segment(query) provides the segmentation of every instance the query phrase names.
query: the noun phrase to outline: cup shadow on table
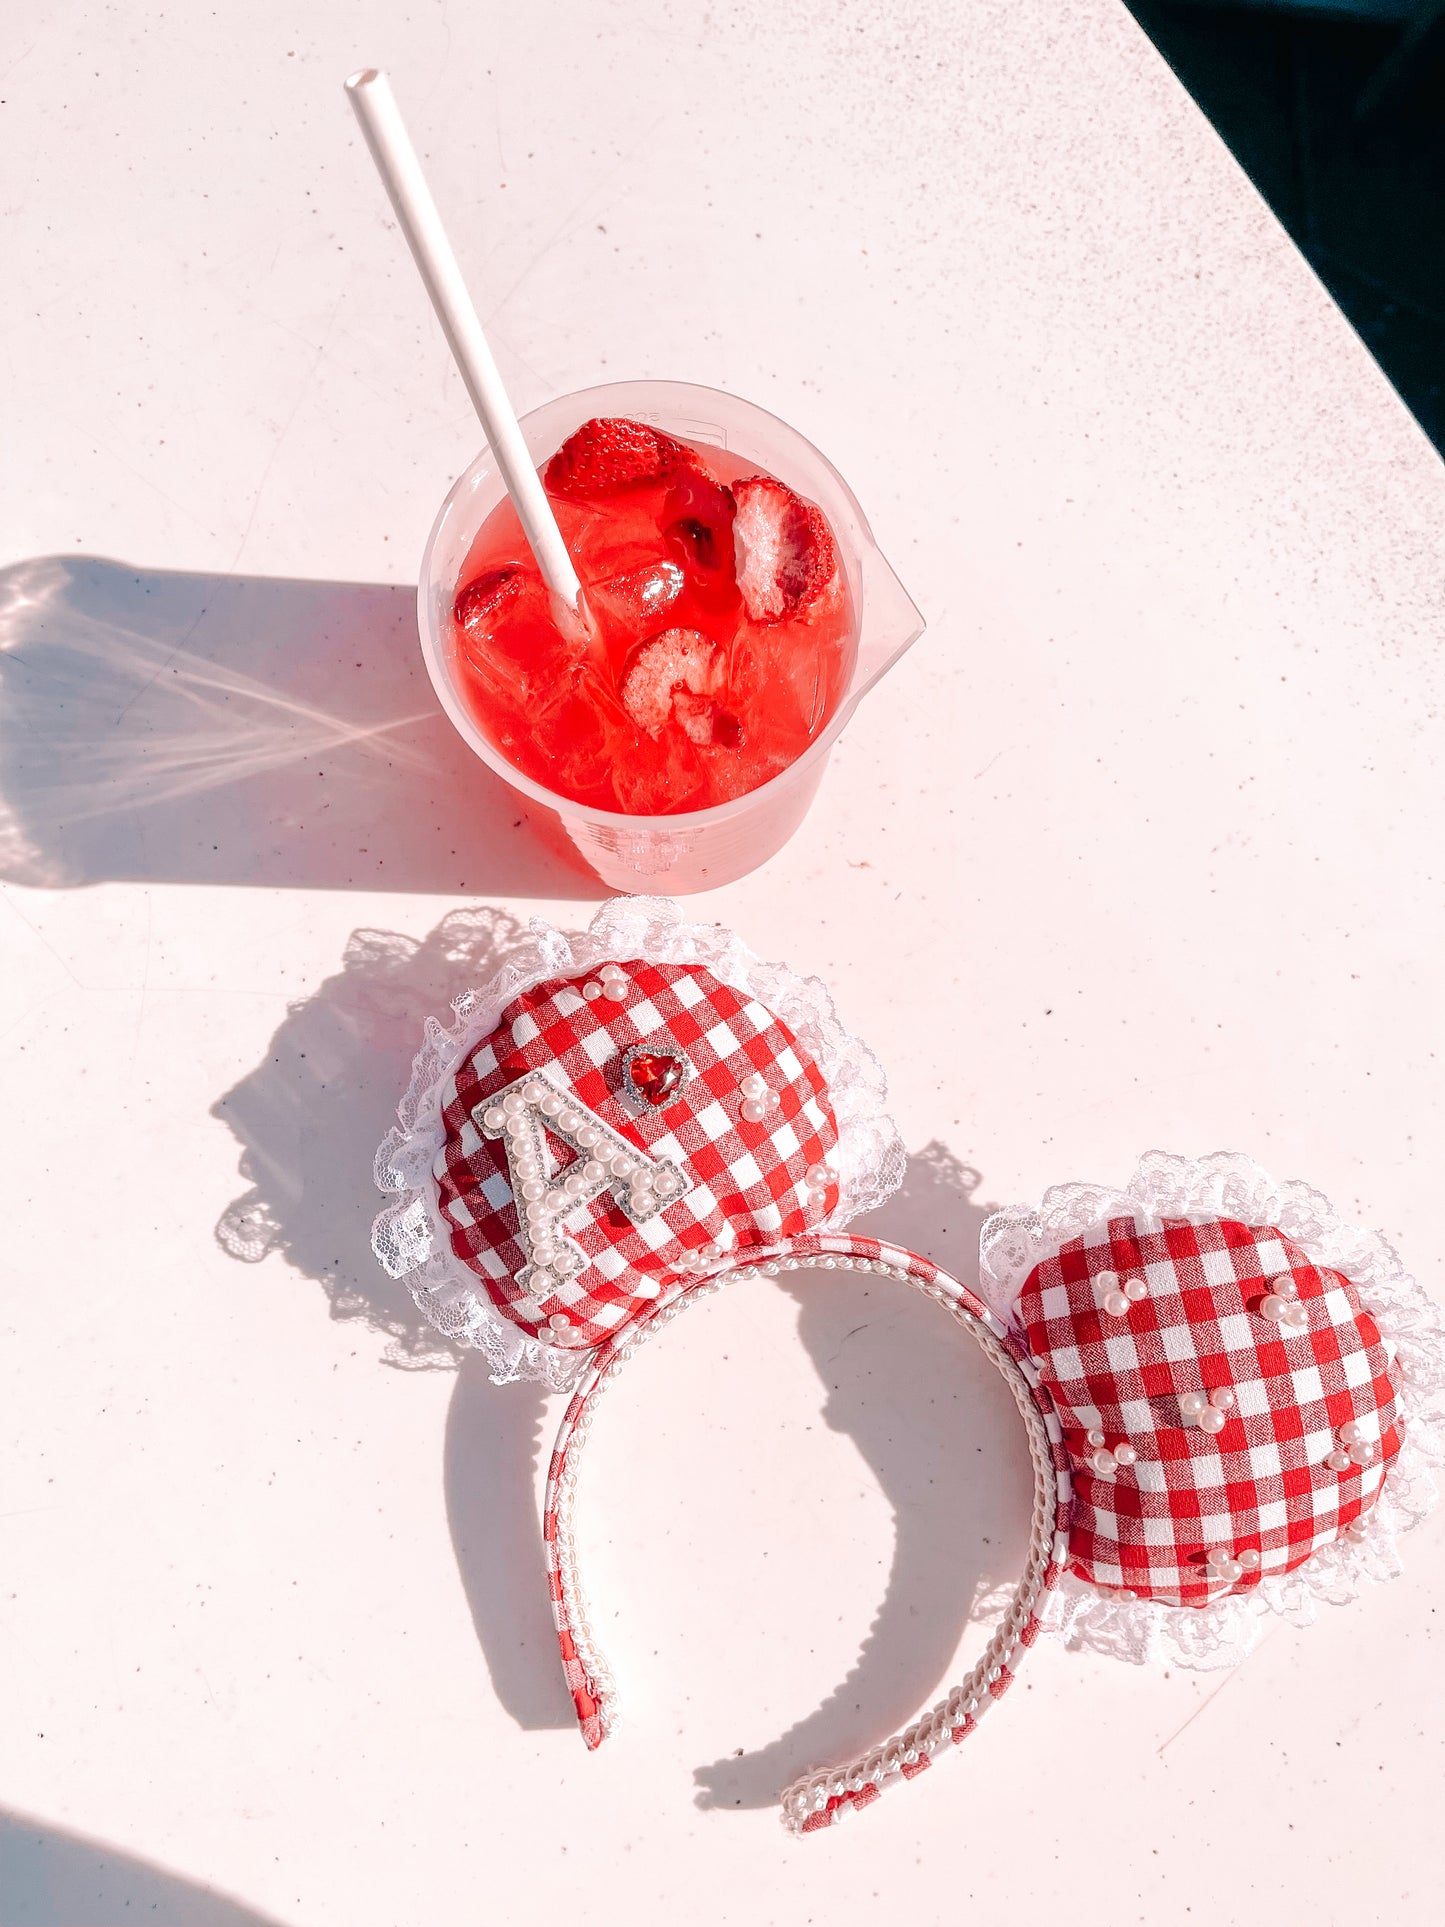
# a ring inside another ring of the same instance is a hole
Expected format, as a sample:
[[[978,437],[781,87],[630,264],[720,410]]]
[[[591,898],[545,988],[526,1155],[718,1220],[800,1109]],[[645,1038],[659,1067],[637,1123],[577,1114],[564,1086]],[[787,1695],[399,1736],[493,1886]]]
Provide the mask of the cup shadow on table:
[[[30,558],[0,571],[0,879],[52,889],[111,880],[576,897],[606,894],[568,851],[562,832],[479,763],[440,709],[421,659],[411,587],[149,571],[91,556]]]
[[[336,1320],[358,1320],[387,1337],[386,1362],[397,1368],[455,1371],[441,1467],[451,1538],[480,1648],[500,1702],[523,1728],[570,1728],[574,1717],[557,1658],[543,1558],[535,1480],[556,1418],[553,1403],[534,1383],[492,1387],[478,1353],[459,1354],[426,1324],[405,1290],[382,1273],[369,1248],[369,1225],[382,1200],[371,1179],[374,1151],[391,1125],[427,1015],[446,1017],[451,1001],[504,966],[526,932],[504,909],[482,905],[454,910],[421,941],[375,928],[352,933],[338,973],[290,1009],[259,1065],[216,1102],[212,1113],[236,1134],[245,1190],[221,1217],[216,1237],[233,1259],[252,1264],[275,1252],[326,1293]],[[698,1804],[730,1808],[770,1804],[797,1773],[842,1759],[910,1720],[939,1688],[967,1620],[989,1588],[1021,1568],[1031,1492],[1026,1452],[1000,1459],[1015,1431],[1009,1394],[968,1337],[928,1300],[890,1281],[844,1273],[792,1273],[783,1282],[798,1302],[800,1335],[828,1391],[826,1422],[849,1436],[892,1506],[897,1540],[881,1603],[853,1668],[828,1699],[770,1745],[700,1768]],[[902,1189],[866,1227],[954,1266],[969,1281],[982,1218],[978,1175],[937,1142],[911,1157]]]
[[[0,1927],[124,1927],[141,1919],[156,1927],[278,1927],[274,1920],[211,1888],[134,1857],[102,1841],[91,1839],[23,1814],[0,1811]]]

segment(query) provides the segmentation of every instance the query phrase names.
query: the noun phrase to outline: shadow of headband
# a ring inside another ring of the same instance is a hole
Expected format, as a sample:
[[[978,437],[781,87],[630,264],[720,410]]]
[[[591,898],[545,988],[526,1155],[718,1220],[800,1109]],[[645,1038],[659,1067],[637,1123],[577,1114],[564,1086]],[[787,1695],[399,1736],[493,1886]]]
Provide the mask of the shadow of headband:
[[[971,1335],[1010,1387],[1030,1451],[1035,1488],[1026,1566],[982,1657],[965,1679],[904,1731],[844,1765],[808,1774],[782,1794],[784,1822],[799,1833],[823,1829],[919,1773],[975,1731],[1041,1630],[1128,1659],[1211,1667],[1241,1660],[1269,1611],[1299,1622],[1397,1570],[1395,1540],[1434,1500],[1429,1467],[1445,1457],[1445,1321],[1380,1236],[1346,1224],[1306,1185],[1276,1183],[1247,1157],[1145,1157],[1125,1190],[1068,1184],[983,1226],[976,1292],[924,1257],[845,1229],[899,1186],[906,1162],[875,1059],[842,1029],[824,986],[759,959],[719,926],[690,925],[661,900],[614,899],[581,935],[534,923],[529,950],[457,1005],[450,1029],[429,1021],[396,1129],[378,1151],[377,1182],[393,1199],[374,1224],[374,1250],[440,1331],[485,1353],[497,1382],[529,1376],[571,1395],[551,1461],[543,1529],[562,1661],[587,1746],[598,1747],[616,1720],[617,1691],[592,1635],[577,1573],[573,1513],[580,1459],[600,1396],[638,1345],[728,1280],[791,1268],[843,1268],[887,1275],[924,1293]]]

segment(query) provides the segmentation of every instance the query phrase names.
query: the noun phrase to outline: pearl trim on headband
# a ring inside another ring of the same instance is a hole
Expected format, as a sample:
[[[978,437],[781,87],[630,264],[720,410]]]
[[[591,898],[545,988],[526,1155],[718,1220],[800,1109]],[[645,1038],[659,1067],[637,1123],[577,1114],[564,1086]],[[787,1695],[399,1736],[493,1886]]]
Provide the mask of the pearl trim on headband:
[[[897,1248],[834,1233],[793,1240],[680,1287],[589,1360],[562,1423],[549,1472],[544,1523],[554,1614],[564,1665],[586,1742],[593,1749],[612,1731],[617,1719],[617,1686],[593,1636],[577,1565],[574,1516],[579,1456],[592,1425],[597,1400],[637,1347],[694,1302],[729,1282],[802,1269],[844,1269],[892,1277],[933,1299],[970,1332],[1007,1381],[1025,1426],[1035,1480],[1029,1549],[1022,1578],[981,1658],[962,1682],[901,1733],[841,1766],[801,1777],[782,1795],[783,1823],[797,1834],[833,1824],[926,1768],[936,1753],[962,1742],[1011,1683],[1018,1664],[1040,1630],[1045,1602],[1063,1567],[1071,1486],[1058,1421],[1038,1389],[1038,1373],[1013,1348],[1005,1327],[977,1298],[931,1264]]]

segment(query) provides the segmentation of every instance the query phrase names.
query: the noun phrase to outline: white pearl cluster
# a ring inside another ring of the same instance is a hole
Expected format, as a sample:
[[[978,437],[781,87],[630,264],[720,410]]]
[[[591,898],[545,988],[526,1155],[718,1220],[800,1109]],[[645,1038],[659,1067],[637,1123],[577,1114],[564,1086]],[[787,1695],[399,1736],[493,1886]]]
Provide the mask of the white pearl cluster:
[[[630,986],[625,972],[615,962],[602,965],[598,973],[599,981],[589,981],[583,985],[582,995],[587,1002],[594,1002],[604,998],[619,1003],[626,1000]]]
[[[1353,1467],[1363,1468],[1373,1462],[1374,1448],[1365,1436],[1364,1428],[1359,1421],[1349,1420],[1339,1426],[1336,1433],[1337,1445],[1326,1457],[1324,1463],[1328,1469],[1337,1473],[1345,1473]]]
[[[1309,1316],[1306,1306],[1299,1301],[1299,1289],[1292,1276],[1286,1272],[1269,1280],[1270,1289],[1259,1305],[1261,1315],[1291,1330],[1302,1330],[1308,1328]]]
[[[1137,1453],[1134,1447],[1125,1441],[1111,1449],[1107,1446],[1104,1432],[1096,1428],[1086,1432],[1086,1443],[1090,1449],[1088,1462],[1092,1470],[1100,1477],[1113,1478],[1120,1467],[1130,1468],[1137,1462]]]
[[[1207,1554],[1208,1577],[1212,1581],[1221,1581],[1232,1586],[1247,1572],[1257,1571],[1261,1563],[1261,1554],[1256,1548],[1242,1548],[1237,1553],[1227,1547],[1217,1546],[1210,1549]]]
[[[703,1246],[687,1250],[678,1262],[677,1268],[685,1273],[698,1274],[706,1272],[723,1260],[726,1255],[725,1246],[714,1239]]]
[[[837,1185],[837,1173],[834,1167],[825,1160],[809,1167],[805,1175],[809,1204],[816,1210],[826,1209],[828,1188]]]
[[[1208,1434],[1216,1435],[1223,1430],[1229,1415],[1236,1405],[1236,1394],[1229,1387],[1218,1387],[1206,1394],[1195,1389],[1180,1395],[1179,1406],[1184,1418]]]
[[[749,1122],[761,1122],[766,1118],[768,1111],[778,1105],[779,1098],[764,1076],[754,1072],[743,1079],[740,1087],[743,1094],[743,1100],[740,1106],[740,1115]]]
[[[1093,1280],[1094,1287],[1101,1300],[1103,1309],[1114,1318],[1127,1316],[1131,1305],[1148,1298],[1148,1286],[1143,1278],[1135,1276],[1121,1279],[1119,1274],[1111,1270],[1105,1270],[1096,1274]]]

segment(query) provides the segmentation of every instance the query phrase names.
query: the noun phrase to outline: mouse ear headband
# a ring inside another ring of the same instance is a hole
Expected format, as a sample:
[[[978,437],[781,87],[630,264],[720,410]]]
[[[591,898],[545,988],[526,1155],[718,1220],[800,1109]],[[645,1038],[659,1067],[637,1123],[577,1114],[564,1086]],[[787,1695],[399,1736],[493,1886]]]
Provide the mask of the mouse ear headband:
[[[550,1465],[544,1520],[549,1582],[564,1667],[586,1744],[599,1747],[616,1720],[617,1692],[590,1630],[576,1565],[573,1512],[580,1459],[598,1399],[638,1345],[727,1280],[790,1268],[846,1268],[884,1274],[923,1292],[969,1332],[1010,1387],[1031,1456],[1035,1488],[1026,1565],[982,1657],[965,1679],[904,1731],[841,1767],[809,1774],[783,1793],[784,1823],[803,1833],[834,1824],[967,1738],[1003,1693],[1040,1630],[1125,1657],[1211,1667],[1242,1658],[1269,1610],[1299,1621],[1397,1569],[1393,1539],[1434,1500],[1428,1465],[1445,1457],[1445,1322],[1381,1237],[1345,1224],[1305,1185],[1277,1185],[1247,1157],[1145,1158],[1123,1192],[1074,1184],[991,1218],[982,1230],[977,1293],[922,1256],[845,1228],[900,1184],[905,1160],[875,1059],[842,1029],[823,985],[761,961],[719,926],[687,925],[671,903],[623,898],[604,906],[585,935],[533,924],[532,950],[457,1004],[451,1029],[430,1022],[395,1129],[377,1153],[377,1183],[395,1197],[374,1224],[374,1250],[440,1331],[485,1353],[497,1382],[528,1376],[571,1394]]]

